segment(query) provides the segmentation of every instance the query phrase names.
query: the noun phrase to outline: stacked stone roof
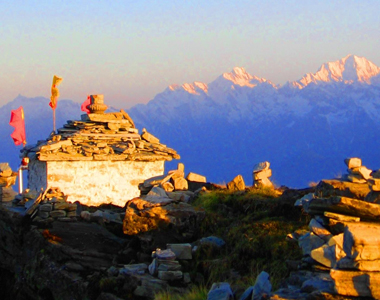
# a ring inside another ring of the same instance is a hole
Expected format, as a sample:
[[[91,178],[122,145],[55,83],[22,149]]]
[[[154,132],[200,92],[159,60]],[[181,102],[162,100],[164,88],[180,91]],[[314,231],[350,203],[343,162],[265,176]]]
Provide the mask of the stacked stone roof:
[[[140,135],[132,120],[126,112],[122,110],[120,112],[83,114],[80,120],[69,120],[62,128],[58,129],[58,133],[53,132],[46,140],[39,141],[34,145],[27,146],[21,150],[21,157],[26,157],[43,161],[107,160],[116,161],[152,161],[163,160],[168,161],[181,158],[176,151],[160,143],[158,139],[144,129]]]

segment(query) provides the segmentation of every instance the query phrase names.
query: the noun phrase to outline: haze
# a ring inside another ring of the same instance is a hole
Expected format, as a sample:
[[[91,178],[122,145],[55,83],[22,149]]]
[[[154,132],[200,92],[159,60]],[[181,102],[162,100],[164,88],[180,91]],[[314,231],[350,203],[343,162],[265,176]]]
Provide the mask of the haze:
[[[77,102],[83,102],[88,94],[104,94],[106,103],[118,107],[128,108],[138,103],[146,103],[171,84],[198,81],[209,83],[225,72],[230,72],[234,66],[242,66],[251,74],[268,79],[277,84],[300,79],[305,73],[316,72],[322,63],[338,60],[350,53],[367,58],[380,66],[380,25],[378,1],[242,1],[101,1],[24,1],[15,0],[0,2],[1,21],[0,32],[0,106],[10,101],[20,94],[29,97],[43,96],[48,98],[54,73],[64,78],[60,87],[61,99],[71,99]]]

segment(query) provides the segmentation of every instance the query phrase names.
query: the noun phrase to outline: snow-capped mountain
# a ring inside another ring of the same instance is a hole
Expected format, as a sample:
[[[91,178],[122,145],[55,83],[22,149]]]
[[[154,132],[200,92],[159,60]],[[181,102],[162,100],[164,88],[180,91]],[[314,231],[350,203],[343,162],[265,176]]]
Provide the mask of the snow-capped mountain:
[[[380,74],[380,67],[377,66],[363,57],[359,57],[354,55],[348,55],[340,60],[323,64],[315,74],[309,73],[305,75],[299,80],[292,85],[301,89],[311,84],[316,84],[336,82],[342,82],[346,84],[359,83],[371,84],[371,79]]]
[[[229,73],[225,73],[209,84],[196,82],[191,84],[173,85],[158,95],[146,105],[137,105],[128,111],[139,127],[144,127],[175,148],[182,155],[182,160],[192,171],[202,173],[214,181],[228,181],[238,174],[242,174],[248,183],[251,183],[251,168],[255,163],[266,160],[272,162],[275,183],[291,186],[306,186],[308,182],[333,177],[345,171],[343,159],[350,156],[359,156],[368,167],[380,168],[380,159],[373,154],[380,144],[379,134],[380,118],[380,68],[363,57],[350,55],[340,60],[323,64],[317,72],[307,74],[298,81],[288,83],[283,86],[277,86],[268,80],[249,74],[242,68],[235,68]]]
[[[150,132],[160,138],[161,142],[177,150],[186,168],[186,172],[192,171],[205,175],[209,181],[220,183],[229,181],[241,173],[249,186],[252,182],[251,174],[253,165],[262,161],[270,161],[273,172],[273,181],[278,185],[286,185],[292,187],[305,187],[310,182],[333,177],[346,172],[343,160],[347,157],[361,157],[364,165],[372,169],[380,169],[380,158],[377,154],[380,144],[380,68],[363,57],[350,55],[340,60],[323,64],[317,72],[307,74],[299,80],[278,87],[266,79],[251,75],[244,68],[238,67],[221,75],[209,84],[199,82],[171,85],[145,105],[141,104],[127,110],[139,129],[146,128]],[[10,161],[13,169],[19,163],[18,150],[10,137],[13,127],[8,125],[11,109],[17,109],[21,104],[24,108],[28,143],[34,143],[39,139],[45,139],[52,129],[52,112],[48,104],[49,100],[42,97],[30,99],[20,96],[0,108],[1,125],[0,136],[2,142],[0,161]],[[59,100],[57,112],[57,127],[61,127],[68,119],[80,119],[80,104],[67,100]],[[166,165],[167,169],[176,168],[177,160]]]

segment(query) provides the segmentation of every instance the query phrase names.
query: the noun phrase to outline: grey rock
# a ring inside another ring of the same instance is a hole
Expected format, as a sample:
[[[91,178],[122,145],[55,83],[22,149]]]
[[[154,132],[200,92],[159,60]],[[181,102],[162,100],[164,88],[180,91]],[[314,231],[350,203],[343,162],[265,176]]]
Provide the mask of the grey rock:
[[[135,264],[125,265],[123,269],[122,267],[119,271],[119,274],[126,275],[143,275],[148,270],[148,266],[144,263],[139,263],[141,264]]]
[[[188,243],[184,244],[167,244],[167,248],[173,251],[177,259],[188,260],[192,259],[192,249],[190,244]]]
[[[200,241],[201,244],[211,244],[218,247],[223,247],[225,245],[225,241],[222,239],[214,236],[210,236],[208,237],[202,238]]]
[[[218,283],[213,283],[211,288],[209,292],[208,293],[207,300],[230,300],[234,299],[234,296],[230,286],[229,283],[225,282],[222,282]]]
[[[313,233],[306,233],[306,234],[299,238],[298,243],[301,249],[302,249],[303,255],[310,255],[312,250],[316,249],[320,247],[325,243],[324,240],[319,237]]]
[[[158,271],[158,278],[162,280],[169,281],[173,281],[182,279],[183,275],[182,271]]]
[[[269,275],[267,272],[263,271],[257,276],[255,283],[253,287],[252,296],[252,300],[261,300],[264,295],[268,295],[271,293],[272,287],[272,286],[269,280]]]

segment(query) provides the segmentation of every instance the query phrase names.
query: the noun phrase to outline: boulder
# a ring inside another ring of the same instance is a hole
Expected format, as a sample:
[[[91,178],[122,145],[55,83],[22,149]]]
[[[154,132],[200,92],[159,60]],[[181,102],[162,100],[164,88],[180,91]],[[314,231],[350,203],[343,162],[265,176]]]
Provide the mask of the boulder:
[[[272,286],[269,280],[269,274],[264,271],[262,271],[257,277],[255,283],[253,287],[252,296],[251,300],[260,300],[263,298],[268,298],[271,292]]]
[[[177,177],[179,178],[172,178],[173,182],[174,189],[175,191],[188,190],[188,183],[186,179],[182,177]]]
[[[227,184],[227,189],[231,191],[244,191],[245,189],[245,183],[243,177],[240,175],[238,175],[231,181]]]
[[[176,202],[170,199],[169,201],[153,203],[147,201],[140,198],[136,198],[129,201],[126,205],[126,210],[123,225],[123,232],[128,235],[133,235],[158,229],[164,229],[169,228],[182,236],[182,239],[190,238],[197,232],[201,222],[205,216],[205,211],[196,210],[189,204],[181,202]]]
[[[222,282],[218,283],[213,283],[211,288],[207,296],[207,300],[233,300],[234,296],[230,286],[229,283],[225,282]]]

